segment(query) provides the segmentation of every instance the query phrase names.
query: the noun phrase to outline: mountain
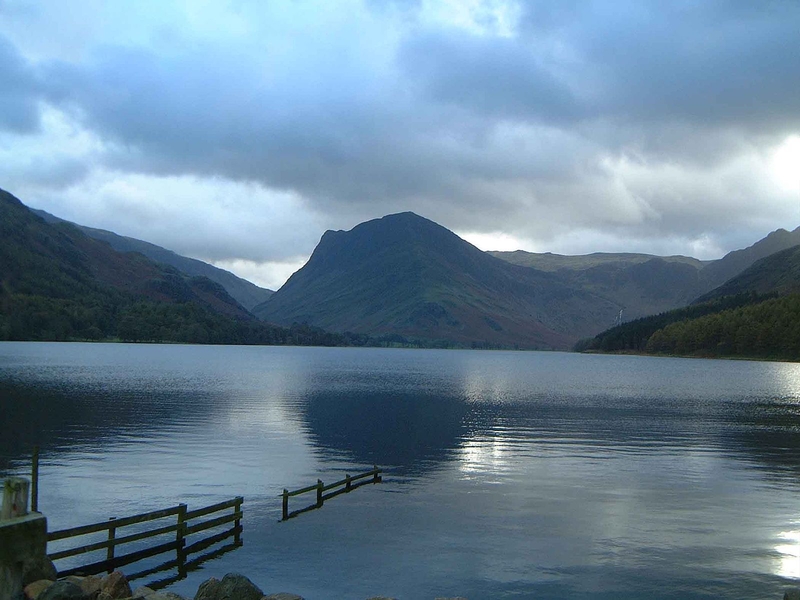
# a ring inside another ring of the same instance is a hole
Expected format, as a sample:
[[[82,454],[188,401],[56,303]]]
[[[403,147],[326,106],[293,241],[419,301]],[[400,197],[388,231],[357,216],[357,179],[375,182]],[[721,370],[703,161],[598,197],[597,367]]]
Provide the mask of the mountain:
[[[742,272],[757,261],[778,252],[800,244],[800,226],[790,232],[784,229],[779,229],[771,233],[751,246],[747,248],[730,252],[722,258],[707,265],[704,269],[704,276],[708,283],[708,291],[712,290]]]
[[[348,340],[309,327],[281,328],[260,322],[229,295],[221,285],[206,278],[187,275],[170,266],[156,263],[136,252],[117,253],[108,243],[88,237],[76,227],[64,222],[50,224],[32,212],[10,193],[0,190],[0,340],[30,340],[121,339],[131,341],[165,341],[197,343],[339,345]]]
[[[172,266],[181,272],[193,276],[205,277],[223,286],[229,295],[242,305],[248,311],[257,305],[267,300],[274,292],[268,289],[262,288],[227,271],[198,260],[182,256],[164,248],[148,242],[124,236],[105,230],[92,228],[69,222],[44,211],[33,209],[33,212],[51,224],[65,222],[72,224],[89,237],[106,242],[114,249],[120,252],[137,252],[156,262]]]
[[[544,253],[535,253],[519,250],[514,251],[489,251],[488,254],[517,265],[530,267],[545,271],[556,272],[566,270],[580,271],[610,265],[616,267],[637,265],[648,262],[654,259],[659,259],[669,263],[687,264],[699,270],[703,267],[703,262],[695,258],[678,255],[663,257],[654,255],[638,253],[595,253],[584,255],[561,255],[548,252]]]
[[[582,344],[582,349],[605,351],[632,351],[661,354],[774,358],[790,360],[800,360],[800,244],[760,259],[742,272],[711,292],[699,298],[690,306],[624,324],[601,333],[592,340]]]
[[[576,256],[567,256],[549,253],[509,252],[491,252],[490,254],[511,263],[548,271],[557,275],[566,283],[596,294],[620,305],[623,311],[622,320],[628,321],[685,306],[715,289],[729,279],[736,276],[760,259],[800,243],[800,227],[791,232],[781,229],[774,231],[748,248],[731,252],[719,260],[703,261],[683,256],[660,257],[652,255],[628,253],[598,253]]]
[[[749,293],[762,295],[771,294],[783,295],[793,293],[800,293],[800,244],[777,252],[757,261],[741,273],[707,294],[697,299],[696,304],[723,297]]]
[[[359,224],[350,231],[329,231],[325,233],[306,265],[292,276],[268,301],[254,308],[253,312],[262,319],[281,324],[304,322],[330,330],[402,336],[416,339],[439,340],[462,345],[489,345],[565,349],[580,337],[596,333],[612,323],[621,308],[617,303],[565,283],[554,274],[508,263],[484,253],[445,228],[408,211]]]

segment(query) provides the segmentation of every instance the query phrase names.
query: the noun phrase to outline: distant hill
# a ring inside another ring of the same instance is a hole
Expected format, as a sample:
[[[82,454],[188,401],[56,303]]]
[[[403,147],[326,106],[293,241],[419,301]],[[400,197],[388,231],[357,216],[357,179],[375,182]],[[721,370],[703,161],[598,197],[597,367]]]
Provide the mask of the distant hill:
[[[520,250],[514,251],[489,251],[488,254],[517,265],[530,267],[545,271],[557,272],[563,270],[585,270],[610,265],[617,266],[630,266],[646,263],[654,259],[658,259],[670,263],[677,263],[690,265],[699,270],[704,266],[703,261],[690,257],[678,255],[662,257],[654,255],[638,253],[595,253],[583,255],[565,255],[550,253],[533,253]]]
[[[461,345],[490,345],[566,349],[579,337],[597,332],[611,324],[619,311],[619,305],[607,299],[565,283],[554,274],[510,264],[484,253],[440,225],[412,213],[402,213],[362,223],[351,230],[326,232],[306,265],[292,276],[267,302],[256,307],[253,312],[262,319],[282,324],[305,322],[334,331],[349,331],[449,341]]]
[[[623,324],[580,344],[580,349],[607,351],[630,351],[687,355],[759,357],[800,360],[800,245],[774,253],[757,261],[743,272],[709,293],[699,298],[690,306]]]
[[[49,224],[32,212],[10,193],[0,190],[0,340],[98,340],[114,338],[133,341],[170,341],[200,343],[305,343],[336,344],[340,338],[306,327],[289,330],[259,322],[226,292],[223,287],[207,278],[187,275],[170,266],[156,263],[138,253],[116,251],[107,243],[89,237],[69,223]]]
[[[758,260],[776,252],[800,244],[800,227],[791,232],[781,229],[775,231],[746,249],[733,251],[720,259],[711,261],[700,261],[694,258],[682,256],[657,257],[653,255],[629,253],[598,253],[575,256],[568,256],[548,253],[510,252],[491,252],[492,255],[515,264],[553,272],[565,282],[596,294],[620,305],[623,311],[622,321],[629,321],[685,306],[742,272]]]
[[[111,247],[119,252],[138,252],[156,262],[169,265],[188,275],[205,277],[223,286],[227,292],[248,311],[269,298],[274,292],[268,289],[262,288],[227,271],[198,260],[182,256],[154,244],[108,231],[71,223],[88,236],[109,243]],[[33,212],[49,223],[68,222],[42,210],[32,209]]]

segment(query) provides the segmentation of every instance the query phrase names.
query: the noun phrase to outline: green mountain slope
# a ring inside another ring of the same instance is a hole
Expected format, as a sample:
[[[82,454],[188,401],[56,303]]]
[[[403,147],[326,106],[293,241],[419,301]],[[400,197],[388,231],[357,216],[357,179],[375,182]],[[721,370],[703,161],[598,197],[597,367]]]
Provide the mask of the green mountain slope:
[[[619,306],[611,301],[565,284],[553,274],[513,265],[488,255],[439,225],[412,213],[402,213],[363,223],[349,231],[327,231],[306,265],[296,273],[267,302],[256,307],[253,312],[261,318],[278,323],[307,322],[330,330],[399,335],[420,339],[443,340],[458,344],[486,344],[532,348],[567,348],[576,338],[605,328],[618,314]]]
[[[90,238],[69,223],[49,224],[33,213],[11,194],[0,190],[0,340],[54,340],[119,338],[134,341],[171,341],[201,343],[262,343],[337,344],[341,339],[308,327],[289,330],[261,323],[229,296],[222,286],[204,277],[193,277],[181,273],[172,267],[155,263],[138,253],[119,253],[106,243]]]
[[[258,286],[227,271],[201,261],[179,255],[169,250],[148,242],[124,236],[108,231],[70,223],[92,238],[106,242],[114,249],[120,252],[137,252],[156,262],[172,266],[181,272],[192,276],[205,277],[223,286],[228,294],[248,310],[265,301],[272,295],[273,291]],[[41,217],[47,222],[52,224],[66,221],[42,210],[33,210],[34,213]]]
[[[800,226],[790,232],[783,229],[779,229],[771,233],[748,248],[732,251],[719,260],[709,263],[703,270],[704,277],[708,283],[708,292],[716,288],[745,270],[759,260],[778,252],[800,244]]]
[[[795,246],[775,253],[759,260],[732,279],[696,300],[698,303],[722,297],[746,293],[766,294],[773,293],[784,294],[800,292],[800,245]]]
[[[795,246],[759,260],[740,274],[687,307],[624,324],[604,332],[581,345],[581,349],[605,351],[630,351],[687,355],[756,357],[800,360],[800,246]]]

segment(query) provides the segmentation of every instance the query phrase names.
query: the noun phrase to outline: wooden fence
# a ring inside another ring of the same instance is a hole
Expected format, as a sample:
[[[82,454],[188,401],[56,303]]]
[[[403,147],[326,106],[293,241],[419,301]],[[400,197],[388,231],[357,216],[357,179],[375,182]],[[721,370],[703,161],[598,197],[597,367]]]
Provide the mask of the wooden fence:
[[[342,480],[326,485],[319,478],[316,484],[292,491],[284,489],[281,495],[282,499],[282,520],[284,521],[307,511],[322,507],[325,500],[350,491],[364,485],[372,483],[379,483],[383,480],[380,474],[384,471],[376,466],[372,470],[355,476],[346,475]],[[316,491],[316,503],[289,513],[289,498],[307,493]],[[372,479],[364,481],[367,477]]]
[[[186,504],[122,518],[112,518],[107,521],[56,531],[48,533],[48,543],[100,532],[108,532],[105,539],[49,553],[49,558],[54,561],[96,551],[107,550],[105,559],[58,571],[59,577],[76,574],[87,575],[107,572],[155,556],[175,551],[175,559],[126,577],[131,580],[174,568],[178,569],[178,579],[185,577],[186,572],[210,557],[188,560],[190,556],[233,536],[233,547],[241,546],[243,497],[235,498],[202,508],[189,511]],[[173,540],[123,554],[116,552],[122,545],[172,533],[176,534]],[[142,531],[120,535],[120,530],[129,526],[172,518],[175,522]],[[190,536],[230,523],[234,523],[231,527],[221,532],[195,541]],[[204,520],[199,519],[230,509],[231,513]]]

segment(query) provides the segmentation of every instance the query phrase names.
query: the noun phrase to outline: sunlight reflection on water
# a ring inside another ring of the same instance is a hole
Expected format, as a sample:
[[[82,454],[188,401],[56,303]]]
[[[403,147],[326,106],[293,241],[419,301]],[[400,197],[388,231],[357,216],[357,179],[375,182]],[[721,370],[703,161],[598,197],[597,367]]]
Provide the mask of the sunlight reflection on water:
[[[0,344],[0,395],[8,418],[0,442],[0,473],[24,473],[32,444],[42,444],[41,505],[55,529],[185,502],[199,505],[245,495],[245,546],[211,563],[171,589],[190,597],[201,580],[233,570],[248,573],[265,591],[294,590],[309,598],[355,598],[381,594],[409,598],[462,595],[471,598],[572,598],[583,592],[599,598],[653,598],[780,597],[783,587],[800,579],[800,483],[800,369],[799,365],[537,353],[63,344]],[[374,463],[387,469],[385,483],[327,502],[323,509],[280,525],[279,491],[368,469]]]

